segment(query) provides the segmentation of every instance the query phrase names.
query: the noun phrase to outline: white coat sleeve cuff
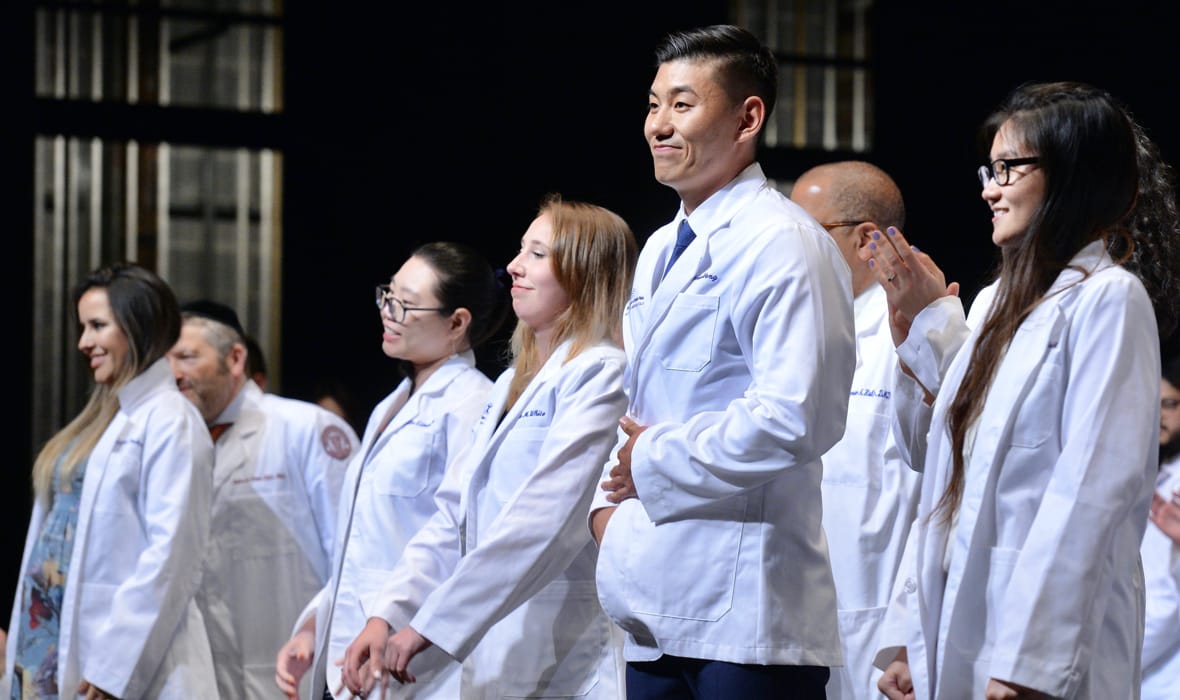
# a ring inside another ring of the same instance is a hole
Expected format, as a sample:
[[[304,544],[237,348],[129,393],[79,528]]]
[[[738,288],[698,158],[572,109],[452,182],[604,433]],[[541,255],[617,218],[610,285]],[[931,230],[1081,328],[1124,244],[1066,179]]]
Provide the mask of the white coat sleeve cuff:
[[[965,340],[968,332],[964,310],[960,299],[955,296],[945,296],[931,303],[915,317],[905,341],[897,347],[898,356],[914,374],[922,385],[933,394],[937,395],[946,369]]]

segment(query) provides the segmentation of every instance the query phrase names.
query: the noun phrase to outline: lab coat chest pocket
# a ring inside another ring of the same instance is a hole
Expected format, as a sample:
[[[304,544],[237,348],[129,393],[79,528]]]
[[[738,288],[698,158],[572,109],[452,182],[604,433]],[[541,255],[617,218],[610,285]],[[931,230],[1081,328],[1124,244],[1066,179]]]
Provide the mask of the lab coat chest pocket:
[[[1018,401],[1018,407],[1012,420],[1011,444],[1015,447],[1034,448],[1040,447],[1053,435],[1060,435],[1061,408],[1067,384],[1063,355],[1065,345],[1056,338],[1040,335],[1029,340],[1036,345],[1019,344],[1014,340],[1008,354],[1030,351],[1039,346],[1043,351],[1038,364],[1033,370],[1034,374],[1028,381],[1029,388],[1022,400]],[[1003,377],[997,376],[997,381],[1001,381]]]
[[[525,427],[519,424],[512,427],[504,437],[503,443],[490,472],[490,490],[497,502],[504,504],[508,502],[520,487],[529,477],[536,467],[543,443],[548,433],[548,426],[535,426]]]
[[[662,366],[669,371],[699,372],[711,362],[720,297],[694,294],[680,294],[675,298],[662,326],[666,335],[659,344]]]
[[[378,493],[386,496],[415,497],[422,493],[432,481],[431,476],[439,468],[437,452],[438,431],[420,421],[415,421],[401,427],[395,435],[391,435],[388,439],[397,441],[396,457],[383,460],[374,474],[374,487]]]

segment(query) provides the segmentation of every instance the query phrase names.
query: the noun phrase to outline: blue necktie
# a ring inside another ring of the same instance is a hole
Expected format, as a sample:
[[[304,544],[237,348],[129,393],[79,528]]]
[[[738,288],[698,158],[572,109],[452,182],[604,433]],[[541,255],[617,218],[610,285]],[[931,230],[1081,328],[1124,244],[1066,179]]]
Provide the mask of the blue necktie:
[[[680,224],[678,230],[676,243],[672,251],[664,272],[664,278],[675,262],[689,245],[695,237],[686,217]]]

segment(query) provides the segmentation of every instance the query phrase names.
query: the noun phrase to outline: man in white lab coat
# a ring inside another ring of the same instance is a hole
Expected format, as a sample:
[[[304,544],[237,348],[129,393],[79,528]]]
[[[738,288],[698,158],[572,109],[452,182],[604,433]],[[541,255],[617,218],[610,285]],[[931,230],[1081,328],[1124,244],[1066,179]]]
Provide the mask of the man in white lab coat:
[[[877,680],[881,672],[873,666],[879,631],[919,498],[920,475],[901,460],[890,429],[892,417],[891,396],[892,374],[896,361],[885,294],[867,264],[858,257],[858,251],[872,241],[872,232],[904,227],[905,208],[901,192],[890,176],[876,166],[862,161],[843,161],[816,166],[797,178],[790,198],[808,211],[835,240],[851,269],[856,331],[856,368],[849,400],[845,437],[823,456],[823,524],[830,550],[837,597],[839,625],[845,666],[834,670],[826,689],[829,700],[853,700],[878,696]]]
[[[745,29],[724,25],[671,34],[655,52],[659,66],[651,87],[645,131],[658,181],[677,190],[682,203],[673,220],[652,234],[639,258],[633,290],[623,318],[628,404],[614,457],[604,465],[602,489],[591,508],[590,524],[600,544],[597,573],[599,599],[607,613],[626,631],[627,698],[823,698],[830,667],[841,665],[834,584],[821,519],[821,457],[843,434],[855,359],[850,273],[834,241],[811,217],[769,184],[755,156],[758,138],[774,106],[778,74],[773,54]]]
[[[1145,627],[1142,657],[1141,700],[1162,700],[1180,697],[1180,543],[1173,541],[1168,531],[1178,534],[1175,527],[1169,527],[1168,516],[1176,513],[1177,496],[1180,492],[1180,355],[1164,363],[1161,381],[1160,436],[1160,469],[1152,511],[1152,522],[1147,525],[1140,549],[1146,588],[1146,604]]]
[[[201,299],[182,306],[183,330],[169,357],[180,390],[197,406],[211,430],[215,445],[214,492],[210,540],[201,587],[197,597],[209,633],[220,696],[245,700],[274,697],[275,653],[286,641],[300,611],[328,580],[338,497],[345,469],[359,440],[345,421],[317,405],[264,393],[246,374],[247,356],[245,334],[234,310],[222,304]]]

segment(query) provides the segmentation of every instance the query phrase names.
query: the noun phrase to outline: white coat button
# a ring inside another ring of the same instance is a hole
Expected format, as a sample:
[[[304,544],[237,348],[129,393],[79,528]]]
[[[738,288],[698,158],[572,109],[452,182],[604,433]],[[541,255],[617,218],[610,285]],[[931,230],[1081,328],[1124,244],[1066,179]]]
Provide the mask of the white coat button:
[[[903,588],[905,594],[911,594],[915,592],[917,587],[916,582],[912,577],[906,579]]]

